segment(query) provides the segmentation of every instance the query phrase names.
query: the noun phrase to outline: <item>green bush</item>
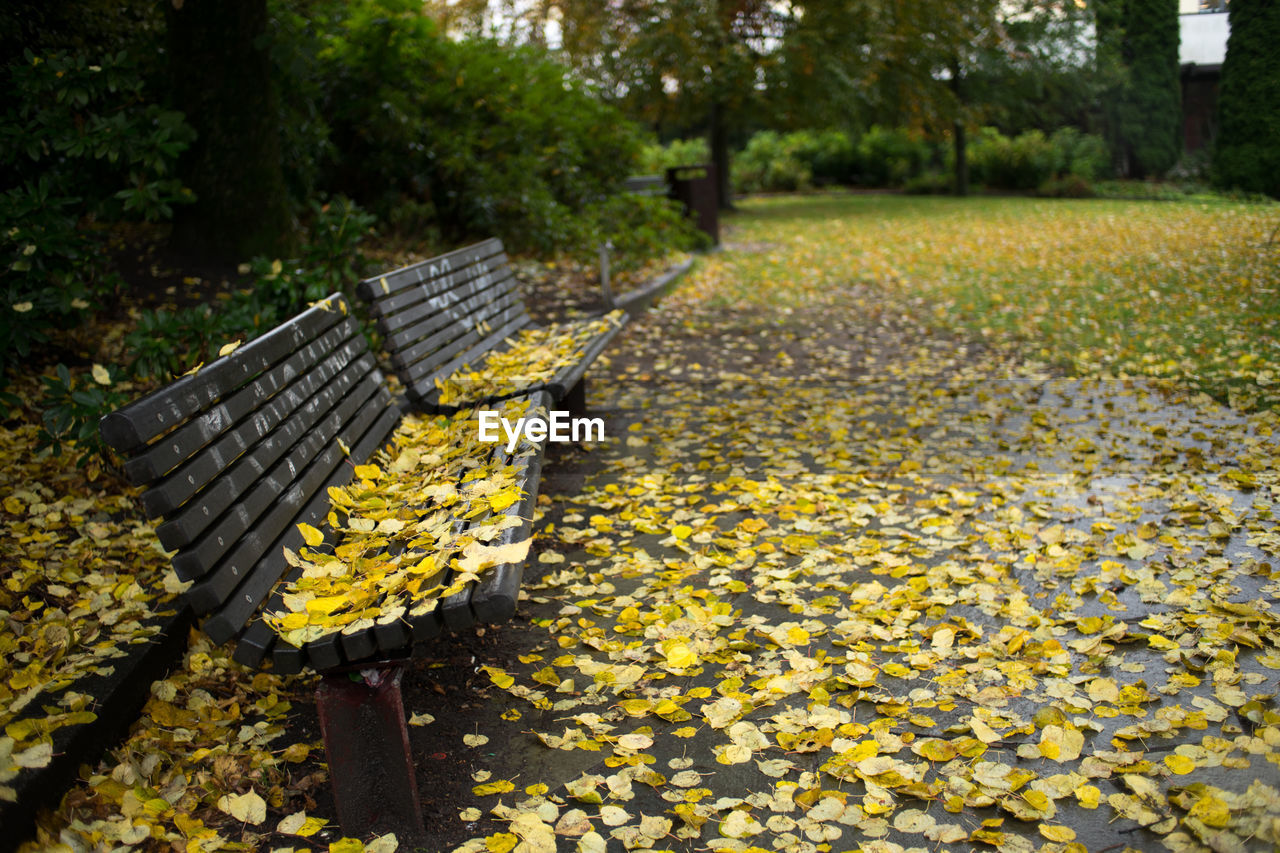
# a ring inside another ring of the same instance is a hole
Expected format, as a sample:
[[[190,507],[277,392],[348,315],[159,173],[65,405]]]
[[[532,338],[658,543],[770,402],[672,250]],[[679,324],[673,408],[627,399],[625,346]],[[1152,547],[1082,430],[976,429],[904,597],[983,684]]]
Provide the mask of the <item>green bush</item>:
[[[1038,195],[1046,197],[1073,198],[1088,198],[1096,196],[1096,191],[1093,185],[1084,177],[1076,174],[1069,174],[1064,176],[1051,178],[1041,184],[1037,191]]]
[[[0,197],[0,262],[7,273],[0,287],[0,362],[7,364],[29,355],[33,347],[47,341],[54,331],[75,326],[101,293],[117,288],[118,280],[103,263],[99,221],[126,218],[161,220],[172,215],[172,205],[188,199],[173,170],[176,159],[194,137],[179,113],[165,110],[147,98],[141,73],[123,52],[92,63],[84,56],[51,54],[39,58],[27,50],[23,59],[9,66],[10,104],[0,124],[0,173],[9,187]]]
[[[347,193],[385,219],[400,205],[411,204],[418,224],[434,223],[449,241],[498,234],[515,250],[553,251],[569,238],[575,214],[615,191],[632,170],[641,145],[638,129],[543,52],[533,48],[508,49],[482,40],[453,42],[438,34],[418,3],[407,0],[358,0],[347,5],[321,37],[324,109],[337,158],[328,168],[327,185]]]
[[[571,255],[581,262],[594,265],[599,248],[607,242],[613,246],[611,254],[613,268],[619,271],[639,268],[647,261],[661,256],[672,250],[690,250],[706,248],[710,238],[697,229],[691,220],[684,215],[681,205],[667,199],[625,193],[609,197],[591,206],[578,218],[575,238],[567,247]]]
[[[784,136],[772,131],[763,131],[753,135],[745,148],[734,157],[731,174],[738,192],[787,192],[810,189],[813,177],[811,169],[798,155],[796,142],[798,134]]]
[[[1054,174],[1061,176],[1076,176],[1087,181],[1096,181],[1108,177],[1111,171],[1111,162],[1110,153],[1105,140],[1100,136],[1082,133],[1077,128],[1065,127],[1054,132],[1050,138],[1054,153]]]
[[[140,313],[136,325],[125,337],[126,352],[130,359],[126,369],[133,376],[167,381],[184,372],[201,360],[218,331],[212,307],[205,305],[172,312],[165,310],[147,310]]]
[[[1001,190],[1034,190],[1054,175],[1056,155],[1053,146],[1041,131],[1029,131],[1013,138],[1007,137],[991,128],[984,128],[969,149],[969,161],[971,177],[977,183]]]
[[[805,190],[813,186],[845,185],[855,182],[859,168],[858,148],[846,132],[835,130],[813,131],[805,130],[782,135],[772,131],[763,131],[754,135],[743,150],[734,157],[733,174],[736,187],[740,192],[785,191]]]
[[[1039,130],[1027,131],[1015,137],[1004,136],[993,128],[983,128],[969,147],[968,156],[971,176],[974,181],[994,189],[1021,191],[1037,191],[1042,189],[1067,190],[1105,177],[1109,171],[1109,154],[1105,142],[1098,136],[1084,134],[1073,128],[1062,128],[1048,138]],[[1075,177],[1080,181],[1066,181]]]
[[[667,169],[677,167],[709,163],[711,158],[708,143],[704,137],[689,139],[675,140],[665,145],[651,143],[641,148],[636,167],[636,174],[655,175],[665,175]]]
[[[355,305],[354,287],[365,273],[360,245],[370,233],[377,218],[346,197],[339,196],[326,203],[312,201],[310,228],[298,257],[286,260],[261,257],[254,258],[245,271],[253,274],[254,284],[250,289],[236,293],[221,314],[231,319],[222,325],[232,336],[264,331],[310,304],[335,292],[342,292]]]
[[[39,441],[40,448],[49,450],[53,455],[61,455],[66,443],[73,442],[80,452],[77,463],[83,466],[96,455],[107,457],[109,452],[99,435],[98,426],[101,417],[127,402],[126,395],[113,389],[114,378],[109,369],[96,364],[88,375],[72,375],[66,365],[58,364],[54,376],[43,376],[44,391],[41,402],[42,420]]]
[[[884,128],[877,125],[868,130],[860,139],[857,146],[858,172],[858,184],[874,187],[900,187],[909,179],[921,173],[930,156],[930,148],[922,138],[918,138],[901,128]]]
[[[855,181],[859,164],[857,144],[849,134],[839,130],[830,129],[822,131],[803,131],[792,134],[794,155],[808,166],[815,183],[821,186],[834,185],[849,185]]]
[[[907,180],[903,187],[904,193],[917,195],[946,194],[953,192],[953,179],[951,174],[935,171],[929,171]]]
[[[167,380],[200,362],[215,359],[219,348],[230,341],[251,339],[314,302],[334,292],[344,292],[355,305],[353,289],[364,273],[359,246],[370,230],[375,218],[348,199],[340,196],[328,203],[313,202],[309,235],[298,257],[286,260],[258,257],[241,269],[253,278],[252,286],[235,292],[223,305],[200,305],[176,311],[149,310],[139,313],[135,327],[126,335],[127,373],[134,377]]]

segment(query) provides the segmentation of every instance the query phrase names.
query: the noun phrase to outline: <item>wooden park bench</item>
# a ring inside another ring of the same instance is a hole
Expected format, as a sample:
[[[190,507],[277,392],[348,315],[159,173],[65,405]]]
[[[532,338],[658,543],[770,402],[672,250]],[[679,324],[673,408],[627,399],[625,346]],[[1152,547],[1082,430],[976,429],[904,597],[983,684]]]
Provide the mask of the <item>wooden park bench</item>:
[[[358,324],[341,295],[334,295],[231,353],[105,417],[99,429],[105,441],[123,455],[129,481],[146,487],[140,501],[149,516],[163,519],[156,530],[179,578],[192,583],[185,596],[213,641],[235,643],[235,660],[292,674],[309,667],[322,675],[316,694],[340,823],[348,836],[394,830],[403,843],[422,843],[424,833],[398,685],[404,662],[445,630],[508,619],[515,610],[524,557],[484,570],[483,558],[529,538],[545,446],[525,440],[508,456],[504,443],[478,443],[473,412],[423,416],[391,397]],[[388,573],[381,586],[342,586],[321,563],[342,554],[342,538],[357,534],[386,534],[377,570]],[[428,488],[384,485],[424,458],[454,466]],[[535,413],[553,402],[550,393],[535,391],[500,403],[511,418]],[[475,486],[476,471],[489,472],[509,485],[501,501]],[[433,321],[428,311],[423,320],[442,330],[459,317],[455,311]],[[521,312],[512,311],[494,326],[507,332]],[[461,551],[431,553],[446,541]],[[365,519],[363,505],[382,507]],[[334,596],[316,590],[333,583]],[[361,467],[377,458],[383,467]]]
[[[500,241],[492,239],[362,281],[357,293],[368,302],[394,369],[412,402],[430,411],[449,411],[539,389],[549,392],[554,402],[576,413],[585,410],[585,370],[602,352],[628,318],[619,310],[604,318],[544,326],[533,323],[518,293],[516,280]],[[549,349],[573,349],[575,358],[557,367],[540,367],[539,352]],[[520,366],[513,372],[505,362],[513,359]]]

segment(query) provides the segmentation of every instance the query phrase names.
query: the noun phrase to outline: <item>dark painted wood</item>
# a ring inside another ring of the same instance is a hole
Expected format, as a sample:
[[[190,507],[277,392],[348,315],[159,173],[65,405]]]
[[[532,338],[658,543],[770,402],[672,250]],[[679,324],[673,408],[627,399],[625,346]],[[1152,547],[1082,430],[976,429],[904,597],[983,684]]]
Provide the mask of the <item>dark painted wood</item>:
[[[156,441],[126,462],[126,474],[133,483],[142,484],[154,481],[187,460],[201,448],[237,424],[241,424],[247,415],[271,399],[296,376],[305,372],[322,355],[330,352],[349,339],[348,345],[363,348],[368,346],[362,335],[351,338],[359,332],[356,323],[348,320],[329,330],[292,356],[261,375],[240,391],[224,399],[201,415],[185,423],[166,436],[164,441]],[[152,517],[158,517],[172,507],[180,504],[189,496],[190,492],[183,496],[171,498],[166,504],[153,506],[151,496],[144,496],[144,506]],[[197,477],[184,472],[184,476],[170,481],[198,487]],[[219,451],[225,455],[230,449]]]
[[[504,395],[483,394],[448,405],[440,405],[436,379],[446,378],[463,365],[478,364],[490,352],[503,346],[507,339],[522,329],[534,327],[519,297],[517,283],[499,242],[492,240],[364,281],[357,292],[369,302],[393,365],[411,400],[428,411],[451,411],[464,406],[483,404],[541,388],[550,391],[557,402],[579,382],[586,369],[617,333],[611,328],[587,343],[582,357],[549,381],[533,383]]]
[[[348,393],[374,370],[372,355],[366,354],[340,372],[332,381],[321,387],[286,391],[273,400],[278,404],[261,408],[244,428],[238,428],[225,438],[227,444],[248,449],[234,455],[218,453],[214,447],[143,496],[160,490],[175,480],[179,481],[179,493],[167,495],[165,499],[178,497],[182,500],[167,508],[168,520],[156,530],[165,549],[172,550],[189,545],[217,518],[252,487],[255,482],[300,441],[324,440],[314,430],[328,417],[340,423],[353,415],[355,407],[368,398],[356,399]],[[209,485],[196,500],[188,501],[187,480],[196,480],[187,467],[198,468],[203,481]],[[309,377],[323,382],[322,370],[318,370]]]
[[[489,332],[472,324],[460,324],[443,329],[435,335],[414,344],[392,355],[392,365],[402,377],[414,379],[436,372],[439,368],[460,356],[463,363],[472,362],[479,363],[492,347],[484,348],[486,340],[491,339],[500,344],[503,338],[493,338],[493,332],[513,327],[518,330],[527,326],[530,322],[522,306],[511,305],[498,313],[486,316]]]
[[[501,241],[496,238],[490,239],[363,281],[358,287],[358,295],[363,299],[371,301],[413,286],[434,280],[447,279],[456,270],[462,270],[488,257],[503,253]]]
[[[511,278],[512,274],[504,253],[487,259],[472,267],[442,278],[423,282],[419,287],[405,290],[375,302],[383,329],[389,334],[411,324],[425,314],[446,308],[499,282]]]
[[[497,347],[507,338],[527,327],[523,317],[517,316],[500,327],[477,345],[455,356],[429,373],[414,376],[415,371],[411,370],[401,374],[402,382],[407,380],[413,384],[406,382],[410,395],[434,407],[439,396],[435,383],[436,377],[447,377],[464,365],[478,361],[484,353]],[[455,408],[499,399],[503,396],[515,396],[536,389],[516,388],[504,395],[487,395],[471,400],[453,404],[449,408]]]
[[[393,351],[400,352],[443,328],[468,320],[473,316],[481,317],[494,314],[510,306],[523,306],[511,291],[512,275],[492,283],[490,287],[471,294],[450,305],[436,305],[424,304],[396,318],[412,316],[411,322],[406,322],[393,332],[388,331],[385,336],[385,344]]]
[[[307,468],[312,461],[328,450],[335,464],[341,457],[341,448],[332,440],[346,429],[348,435],[353,427],[362,435],[364,429],[376,419],[378,410],[364,405],[378,392],[377,384],[365,380],[328,416],[305,432],[297,431],[298,440],[288,455],[247,486],[234,481],[231,486],[239,492],[234,504],[211,529],[173,559],[174,569],[182,580],[202,578],[212,571],[222,557],[229,552],[233,555],[224,573],[237,580],[243,573],[243,568],[251,564],[257,556],[237,552],[232,545],[251,529],[262,530],[264,517],[269,513],[279,514],[289,501],[302,502],[309,498],[327,472],[314,472]],[[189,594],[198,613],[207,611],[196,602],[201,586],[197,585]],[[309,483],[292,498],[283,497],[299,483]],[[234,477],[238,472],[231,471],[227,477]]]
[[[219,399],[241,387],[245,382],[302,347],[317,335],[343,318],[343,313],[332,297],[288,322],[208,365],[105,417],[100,425],[101,435],[107,444],[122,454],[128,454],[216,403]]]
[[[471,607],[476,621],[492,624],[509,620],[514,614],[523,577],[524,561],[497,566],[476,585],[471,598]],[[522,525],[504,531],[500,544],[507,544],[520,541],[531,536],[543,457],[541,449],[537,454],[517,460],[518,477],[524,484],[525,496],[513,506],[511,513],[523,519]]]

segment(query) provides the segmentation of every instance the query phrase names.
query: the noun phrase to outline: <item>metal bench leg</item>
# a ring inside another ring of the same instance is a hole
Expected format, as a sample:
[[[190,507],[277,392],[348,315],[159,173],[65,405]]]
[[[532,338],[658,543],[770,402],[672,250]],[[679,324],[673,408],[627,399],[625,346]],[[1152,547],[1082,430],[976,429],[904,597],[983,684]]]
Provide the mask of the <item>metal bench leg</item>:
[[[425,832],[411,755],[400,687],[404,666],[394,665],[324,675],[316,690],[316,700],[339,821],[344,835],[365,840],[372,834],[395,833],[402,847],[425,843]]]
[[[587,415],[586,396],[586,378],[585,373],[575,385],[570,388],[563,399],[562,404],[572,417],[582,417]]]

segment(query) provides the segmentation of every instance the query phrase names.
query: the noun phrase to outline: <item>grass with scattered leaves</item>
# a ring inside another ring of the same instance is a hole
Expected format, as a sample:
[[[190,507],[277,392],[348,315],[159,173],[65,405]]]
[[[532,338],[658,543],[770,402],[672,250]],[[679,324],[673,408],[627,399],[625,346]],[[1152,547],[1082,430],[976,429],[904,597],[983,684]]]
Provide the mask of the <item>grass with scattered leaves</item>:
[[[704,295],[712,304],[785,306],[827,300],[853,282],[868,281],[936,326],[1021,345],[1029,356],[1066,366],[1079,375],[1168,377],[1234,400],[1239,407],[1275,406],[1280,394],[1280,204],[983,198],[965,199],[838,195],[745,200],[740,207],[731,241],[757,247],[758,262],[743,265],[732,251],[708,261]]]

